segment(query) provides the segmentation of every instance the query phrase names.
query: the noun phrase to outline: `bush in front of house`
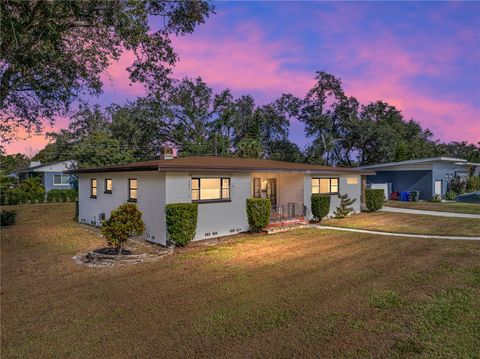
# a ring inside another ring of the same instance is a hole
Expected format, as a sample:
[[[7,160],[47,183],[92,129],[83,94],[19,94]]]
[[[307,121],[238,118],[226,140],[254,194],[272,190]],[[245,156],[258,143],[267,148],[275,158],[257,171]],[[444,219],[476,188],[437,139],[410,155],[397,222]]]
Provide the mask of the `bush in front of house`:
[[[270,220],[271,203],[269,198],[248,198],[246,205],[247,216],[249,225],[252,232],[260,232],[263,228],[267,226]]]
[[[167,204],[165,208],[168,239],[179,246],[185,246],[193,240],[195,236],[198,216],[198,203],[176,203],[174,204]]]
[[[349,198],[347,193],[343,194],[345,195],[338,194],[338,198],[340,198],[340,204],[336,209],[334,213],[335,218],[343,218],[347,217],[350,213],[354,211],[354,207],[349,207],[357,200],[355,199],[351,199]]]
[[[77,198],[77,191],[73,189],[54,189],[47,192],[47,202],[58,202],[75,201]]]
[[[445,195],[445,199],[448,200],[452,201],[456,199],[457,194],[453,191],[449,190],[450,191],[447,191]]]
[[[479,191],[480,189],[480,176],[471,176],[467,178],[466,185],[466,191],[468,192],[472,192]]]
[[[465,180],[459,176],[454,176],[448,183],[447,187],[447,191],[452,191],[457,194],[461,194],[465,193],[466,187],[466,180]]]
[[[110,216],[107,220],[102,221],[102,225],[101,232],[107,241],[107,244],[111,247],[115,248],[117,254],[121,254],[123,247],[131,235],[141,235],[145,228],[142,218],[142,213],[135,204],[129,203],[124,203],[112,212]]]
[[[365,192],[365,203],[368,210],[372,212],[376,211],[382,208],[384,200],[384,190],[382,189],[366,189]]]
[[[15,223],[16,217],[16,212],[14,211],[2,210],[0,213],[0,225],[1,227],[13,225]]]
[[[330,207],[330,195],[312,194],[311,199],[311,204],[312,214],[314,218],[314,220],[319,222],[325,217],[328,215]]]
[[[45,198],[45,190],[39,178],[33,177],[20,182],[19,184],[3,176],[0,180],[0,193],[1,191],[0,202],[1,205],[8,205],[29,203],[44,202]]]
[[[436,194],[430,198],[429,201],[430,202],[438,203],[442,201],[442,199],[440,195],[438,194]]]

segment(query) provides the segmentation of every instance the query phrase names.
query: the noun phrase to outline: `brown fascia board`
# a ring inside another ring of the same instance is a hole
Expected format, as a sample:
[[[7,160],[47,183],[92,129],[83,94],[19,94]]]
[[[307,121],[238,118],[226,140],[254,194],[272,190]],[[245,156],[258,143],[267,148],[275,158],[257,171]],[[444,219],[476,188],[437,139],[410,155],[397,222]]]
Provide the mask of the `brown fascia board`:
[[[207,166],[157,166],[149,165],[147,166],[117,166],[109,168],[107,167],[83,169],[65,171],[64,173],[69,174],[98,173],[125,172],[153,171],[170,172],[243,172],[267,172],[290,173],[306,173],[314,175],[331,174],[344,174],[367,175],[374,175],[375,171],[360,170],[345,168],[335,168],[322,170],[282,168],[262,167],[255,167],[217,166],[213,167]]]

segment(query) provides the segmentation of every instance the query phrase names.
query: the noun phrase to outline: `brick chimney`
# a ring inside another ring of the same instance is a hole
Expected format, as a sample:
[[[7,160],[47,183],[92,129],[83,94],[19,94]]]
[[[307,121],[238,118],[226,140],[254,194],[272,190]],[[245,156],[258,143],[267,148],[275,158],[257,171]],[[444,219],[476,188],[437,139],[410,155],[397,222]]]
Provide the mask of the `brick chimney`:
[[[160,158],[163,160],[170,160],[174,158],[173,147],[169,146],[163,146],[161,149],[161,154]]]

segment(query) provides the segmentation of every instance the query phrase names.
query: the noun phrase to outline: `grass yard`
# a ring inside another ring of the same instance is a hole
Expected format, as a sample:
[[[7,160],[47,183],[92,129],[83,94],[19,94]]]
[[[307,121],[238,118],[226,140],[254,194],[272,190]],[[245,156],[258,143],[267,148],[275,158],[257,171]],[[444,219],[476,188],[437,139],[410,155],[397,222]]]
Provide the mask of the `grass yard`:
[[[479,355],[480,326],[480,242],[398,238],[310,229],[273,235],[238,235],[217,246],[194,245],[158,262],[117,268],[86,268],[73,263],[72,256],[79,252],[105,245],[96,231],[76,224],[72,219],[74,204],[19,205],[17,225],[2,230],[1,247],[1,331],[2,358],[119,358],[148,357],[183,358],[308,357],[381,358],[418,357],[427,358],[450,357],[473,358]]]
[[[424,201],[415,202],[397,201],[386,201],[385,206],[400,208],[423,210],[445,212],[449,212],[471,214],[480,214],[480,204],[470,203],[448,202],[441,202],[437,203]]]
[[[376,212],[374,213],[361,213],[342,219],[325,219],[320,223],[323,225],[359,229],[373,230],[386,232],[390,232],[414,234],[423,234],[459,236],[480,236],[480,219],[444,217],[388,212]]]

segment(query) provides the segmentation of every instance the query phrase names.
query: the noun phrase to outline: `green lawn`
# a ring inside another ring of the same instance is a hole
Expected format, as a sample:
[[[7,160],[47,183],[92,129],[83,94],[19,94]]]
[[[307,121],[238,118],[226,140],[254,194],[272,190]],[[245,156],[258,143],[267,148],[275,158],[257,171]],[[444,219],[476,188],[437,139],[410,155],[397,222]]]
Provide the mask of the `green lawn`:
[[[157,262],[117,268],[86,268],[73,263],[72,256],[79,252],[105,245],[97,231],[76,224],[72,219],[74,208],[72,204],[19,205],[18,224],[2,230],[1,247],[1,344],[2,358],[188,358],[242,358],[373,357],[472,358],[477,355],[480,336],[480,243],[471,241],[426,240],[377,236],[310,229],[272,235],[238,235],[217,246],[193,245]]]
[[[444,217],[440,217],[425,215],[385,212],[377,212],[373,213],[362,213],[350,216],[343,219],[326,219],[321,222],[322,225],[333,226],[357,229],[362,229],[389,232],[416,234],[448,235],[453,236],[480,236],[480,219]]]
[[[463,213],[468,214],[480,214],[480,204],[470,203],[446,202],[440,202],[438,203],[422,201],[417,202],[395,201],[387,201],[384,205],[390,207],[403,208],[434,211],[445,212]]]

